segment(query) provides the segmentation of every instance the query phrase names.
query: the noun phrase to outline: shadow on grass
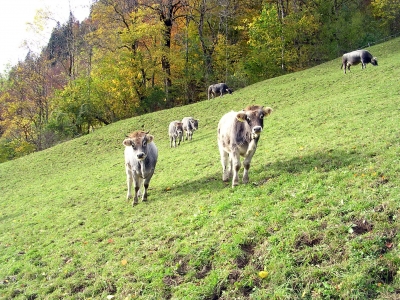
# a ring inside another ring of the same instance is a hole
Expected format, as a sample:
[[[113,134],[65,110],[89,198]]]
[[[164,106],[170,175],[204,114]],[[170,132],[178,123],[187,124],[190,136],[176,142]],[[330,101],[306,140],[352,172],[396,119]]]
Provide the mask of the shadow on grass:
[[[354,151],[334,150],[330,150],[325,152],[317,152],[309,155],[294,157],[288,160],[277,161],[265,164],[258,165],[252,164],[249,173],[251,182],[253,177],[256,181],[257,173],[267,172],[272,178],[284,173],[295,174],[314,172],[322,173],[340,169],[353,165],[364,164],[365,157]],[[227,182],[222,182],[222,171],[220,170],[206,176],[182,182],[174,185],[170,190],[164,188],[164,192],[169,193],[174,196],[190,195],[206,193],[209,194],[222,189],[231,187],[231,179]],[[239,185],[242,185],[241,180],[243,173],[243,165],[239,173],[240,181]],[[257,178],[261,182],[265,182],[265,179]]]
[[[262,167],[256,167],[255,170],[260,172],[263,167],[274,173],[280,173],[284,172],[292,174],[304,173],[312,171],[317,172],[327,172],[339,169],[353,165],[363,164],[366,157],[355,151],[334,150],[330,150],[325,152],[316,152],[309,155],[293,157],[291,160],[277,161],[269,163]]]

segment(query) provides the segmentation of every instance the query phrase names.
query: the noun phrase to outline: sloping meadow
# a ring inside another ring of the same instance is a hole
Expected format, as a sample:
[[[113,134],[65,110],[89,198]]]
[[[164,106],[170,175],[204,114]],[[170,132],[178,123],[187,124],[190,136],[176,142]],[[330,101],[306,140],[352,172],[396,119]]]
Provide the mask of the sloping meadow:
[[[0,165],[0,298],[31,299],[176,299],[350,299],[395,299],[400,292],[399,210],[400,204],[400,40],[396,39],[367,49],[378,58],[379,66],[355,66],[345,76],[340,68],[341,58],[311,69],[261,82],[220,98],[149,114],[116,123],[97,130],[88,135],[40,152]],[[239,110],[250,104],[259,104],[272,107],[275,111],[264,121],[264,128],[250,170],[250,183],[231,189],[231,183],[223,183],[216,138],[217,124],[222,115],[231,110]],[[137,129],[151,130],[159,151],[159,161],[150,186],[148,202],[133,207],[126,200],[126,184],[122,142],[126,134]],[[168,123],[191,115],[199,120],[199,130],[193,134],[193,141],[185,141],[177,148],[169,148]]]

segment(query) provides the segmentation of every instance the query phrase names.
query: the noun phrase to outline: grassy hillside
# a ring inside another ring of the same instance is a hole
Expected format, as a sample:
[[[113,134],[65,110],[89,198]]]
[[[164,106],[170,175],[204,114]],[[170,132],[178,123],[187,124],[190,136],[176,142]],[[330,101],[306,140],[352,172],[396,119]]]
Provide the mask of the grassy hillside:
[[[187,106],[158,112],[112,124],[84,137],[67,142],[42,152],[0,165],[0,299],[107,299],[108,295],[120,299],[397,299],[400,293],[400,238],[398,234],[400,221],[400,40],[396,39],[369,49],[378,58],[379,66],[355,67],[346,76],[340,69],[340,59],[304,71],[258,83],[224,97]],[[216,138],[216,127],[221,116],[228,111],[241,109],[248,104],[270,105],[275,111],[267,119],[250,171],[250,183],[231,189],[231,183],[223,183]],[[149,190],[149,201],[133,207],[125,200],[126,190],[122,142],[126,133],[141,128],[150,130],[159,149],[159,162]],[[167,133],[168,122],[190,115],[199,119],[199,128],[191,142],[185,142],[175,149],[170,149]]]

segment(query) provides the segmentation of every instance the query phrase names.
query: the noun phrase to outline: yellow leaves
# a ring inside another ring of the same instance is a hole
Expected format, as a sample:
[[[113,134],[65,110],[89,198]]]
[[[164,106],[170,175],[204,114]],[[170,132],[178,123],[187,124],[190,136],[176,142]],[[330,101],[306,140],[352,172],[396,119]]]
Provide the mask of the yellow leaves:
[[[260,278],[264,279],[268,276],[268,272],[266,271],[260,271],[258,274],[258,275]]]

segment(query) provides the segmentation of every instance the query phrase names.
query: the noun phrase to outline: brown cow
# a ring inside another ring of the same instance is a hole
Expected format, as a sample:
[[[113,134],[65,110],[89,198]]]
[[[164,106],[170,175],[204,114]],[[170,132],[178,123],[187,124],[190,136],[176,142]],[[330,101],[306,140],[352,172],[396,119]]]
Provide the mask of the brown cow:
[[[126,170],[128,191],[127,194],[127,200],[132,199],[131,187],[133,182],[134,184],[135,193],[134,195],[132,205],[138,204],[138,196],[140,187],[144,187],[142,198],[142,202],[147,200],[147,191],[149,184],[154,172],[158,157],[158,151],[156,146],[153,141],[154,137],[143,131],[136,131],[127,136],[123,143],[125,150],[124,152],[125,156],[125,164]]]
[[[240,156],[244,156],[244,166],[243,183],[248,183],[249,179],[248,174],[251,160],[256,150],[258,141],[263,127],[264,116],[265,117],[271,114],[273,108],[256,105],[246,106],[244,110],[237,112],[232,111],[224,115],[219,122],[218,127],[218,143],[223,171],[223,175],[222,177],[224,182],[228,181],[233,171],[232,187],[238,185],[238,172],[241,166]]]

